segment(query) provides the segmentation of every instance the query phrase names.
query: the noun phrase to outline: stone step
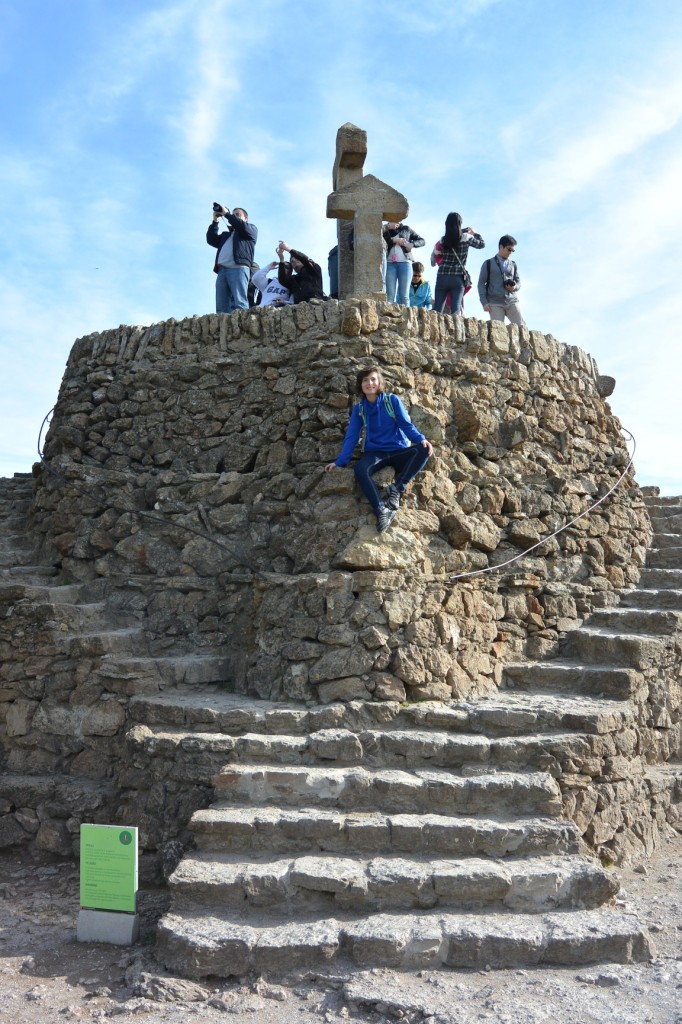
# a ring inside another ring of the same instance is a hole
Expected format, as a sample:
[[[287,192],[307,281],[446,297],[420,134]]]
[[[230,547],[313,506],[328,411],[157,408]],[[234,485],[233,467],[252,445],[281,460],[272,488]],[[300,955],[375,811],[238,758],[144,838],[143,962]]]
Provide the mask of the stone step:
[[[679,536],[682,532],[682,509],[678,508],[672,508],[666,511],[661,510],[654,514],[650,514],[650,519],[654,532],[654,537],[658,537],[662,533],[673,533]]]
[[[518,855],[578,853],[582,847],[580,833],[573,822],[557,818],[525,816],[505,817],[464,815],[455,817],[445,814],[430,813],[410,814],[374,811],[344,811],[318,807],[283,808],[278,806],[248,807],[215,806],[194,812],[189,826],[199,850],[220,853],[272,854],[302,852],[314,854],[325,851],[343,854],[369,853],[425,855],[502,857],[512,854]]]
[[[12,570],[13,568],[25,565],[33,561],[33,552],[31,548],[23,551],[14,550],[6,552],[0,551],[0,569],[7,569]]]
[[[177,688],[160,694],[140,695],[129,702],[131,720],[151,725],[183,727],[191,731],[221,732],[233,735],[256,733],[302,735],[328,729],[347,729],[357,733],[377,727],[415,728],[460,733],[477,733],[491,736],[520,735],[536,732],[575,730],[590,733],[606,733],[627,727],[633,717],[629,704],[589,696],[524,694],[502,691],[492,697],[474,702],[423,702],[404,706],[394,702],[354,702],[309,708],[267,702],[228,693],[224,688],[199,686],[200,680],[192,677],[192,690],[182,686],[181,679],[176,682]]]
[[[14,500],[8,503],[4,503],[0,509],[0,523],[2,524],[3,532],[7,529],[15,530],[22,533],[26,530],[28,517],[33,503],[32,498],[28,497],[24,499]]]
[[[652,548],[660,550],[679,549],[682,547],[682,541],[679,532],[672,532],[670,523],[669,521],[667,528],[664,532],[656,530],[654,534],[654,539],[652,544]]]
[[[677,589],[682,590],[682,569],[658,568],[644,568],[641,573],[639,583],[639,588],[668,589]]]
[[[682,496],[667,496],[655,495],[657,496],[644,495],[644,502],[649,510],[659,508],[682,507]]]
[[[56,605],[65,604],[77,604],[83,590],[83,584],[76,584],[52,585],[48,582],[38,584],[19,582],[15,580],[0,579],[0,590],[4,595],[9,590],[14,590],[16,594],[15,600],[28,600],[32,602]]]
[[[33,495],[37,485],[35,480],[28,474],[16,474],[12,477],[4,477],[0,478],[0,495],[3,501],[11,500],[17,496]]]
[[[651,765],[647,765],[644,774],[647,786],[650,792],[657,795],[668,794],[671,806],[679,805],[682,792],[682,759],[678,751],[676,756],[672,756],[668,762]]]
[[[618,606],[593,612],[589,620],[589,627],[604,628],[610,631],[622,633],[627,631],[641,635],[656,635],[665,636],[674,633],[682,624],[682,613],[674,610],[644,609],[631,609]]]
[[[596,734],[618,733],[634,723],[634,711],[630,702],[584,695],[533,693],[519,693],[512,691],[502,691],[493,697],[483,699],[473,704],[456,705],[470,709],[469,724],[471,731],[482,732],[491,736],[510,735],[523,735],[533,731],[561,731],[566,730]],[[439,724],[438,712],[434,712],[432,722],[427,714],[425,724],[435,726]],[[417,713],[421,706],[415,705]]]
[[[33,501],[34,491],[32,484],[21,481],[14,483],[7,487],[0,480],[0,502],[3,507],[12,506],[17,502]]]
[[[175,689],[151,696],[142,695],[132,698],[129,705],[129,713],[132,720],[154,726],[179,726],[191,731],[220,732],[231,735],[239,735],[249,732],[287,733],[291,731],[303,736],[315,720],[322,723],[322,727],[333,727],[339,723],[341,716],[334,711],[343,709],[342,705],[313,709],[309,712],[304,708],[257,700],[230,693],[224,688],[202,684],[199,679],[190,680],[193,684],[190,689],[182,685],[182,679],[178,678]],[[226,663],[216,669],[226,673],[228,667]]]
[[[53,566],[31,565],[23,565],[21,566],[15,566],[10,569],[6,568],[0,568],[0,583],[5,580],[10,580],[19,582],[38,583],[57,576],[57,571]]]
[[[561,793],[556,781],[544,772],[498,772],[461,778],[443,770],[370,770],[357,766],[347,768],[276,765],[261,766],[229,764],[213,779],[217,801],[254,805],[276,803],[284,807],[313,806],[358,811],[375,810],[408,813],[474,814],[512,813],[559,816],[562,806]]]
[[[533,914],[566,907],[595,908],[610,900],[620,888],[617,879],[590,856],[546,856],[501,860],[482,858],[440,859],[391,856],[375,857],[343,857],[330,854],[296,857],[288,856],[245,861],[233,857],[199,853],[186,857],[168,880],[174,913],[259,912],[262,908],[299,920],[302,915],[333,915],[342,910],[368,914],[400,908],[425,909],[436,907],[464,909],[488,908]]]
[[[14,488],[4,489],[0,486],[0,505],[3,512],[12,511],[17,508],[27,509],[31,505],[34,496],[33,491],[33,487],[19,486]]]
[[[72,658],[96,658],[119,653],[129,653],[137,647],[145,646],[145,634],[140,626],[129,626],[123,628],[99,631],[91,633],[86,632],[69,635],[65,634],[57,637],[57,645],[61,652]]]
[[[649,549],[647,553],[646,566],[652,568],[661,568],[682,569],[682,545],[661,548],[655,547]]]
[[[189,977],[241,975],[251,971],[276,973],[327,966],[338,959],[347,958],[358,967],[391,967],[403,969],[448,967],[465,968],[506,968],[545,964],[578,966],[596,962],[631,963],[649,959],[653,954],[650,940],[635,917],[615,911],[589,910],[560,912],[544,915],[508,914],[449,914],[435,911],[419,914],[381,914],[346,922],[332,918],[303,922],[256,926],[235,923],[219,916],[190,916],[166,915],[159,924],[157,948],[160,960],[167,968]]]
[[[3,499],[0,496],[0,526],[3,530],[6,525],[11,523],[18,531],[24,530],[31,521],[34,502],[32,495],[23,495],[10,499]]]
[[[551,760],[570,771],[582,760],[610,756],[601,739],[588,734],[568,733],[537,733],[521,736],[485,738],[479,735],[461,735],[434,731],[427,733],[416,730],[373,730],[356,734],[348,730],[330,730],[304,735],[243,734],[237,737],[222,733],[189,731],[184,729],[137,724],[127,731],[127,741],[132,752],[167,761],[165,777],[207,784],[226,763],[317,765],[361,765],[367,767],[426,768],[435,767],[470,775],[490,769],[544,769]]]
[[[105,602],[72,603],[60,602],[35,603],[36,615],[41,617],[41,621],[55,624],[57,628],[94,636],[99,634],[92,628],[105,623],[110,627],[115,627],[115,632],[122,634],[130,630],[139,630],[138,626],[129,626],[131,615],[108,607]]]
[[[644,686],[638,673],[627,668],[620,667],[585,665],[572,661],[553,659],[545,662],[513,663],[506,665],[504,669],[504,678],[507,685],[512,684],[517,689],[528,691],[536,690],[554,692],[589,694],[626,700],[638,695]]]
[[[33,552],[33,546],[30,540],[23,531],[13,531],[4,524],[0,537],[0,553],[9,553],[18,551],[29,552]]]
[[[198,655],[194,654],[157,656],[127,656],[111,653],[103,657],[93,674],[104,683],[109,691],[135,697],[157,693],[161,690],[178,686],[190,686],[222,681],[228,682],[229,663],[223,656],[212,654]],[[169,700],[172,707],[175,699],[170,695]]]
[[[56,587],[36,586],[4,582],[0,586],[0,592],[6,600],[26,601],[31,603],[34,621],[68,633],[70,640],[77,632],[90,635],[96,633],[95,627],[104,623],[109,627],[124,629],[131,619],[130,614],[110,608],[104,601],[76,603],[82,588],[78,585]]]
[[[636,669],[645,669],[660,657],[666,646],[666,638],[646,635],[637,635],[584,625],[568,635],[563,651],[564,657],[572,658],[588,663],[613,666],[624,666]]]
[[[632,590],[625,592],[621,598],[621,607],[646,608],[665,610],[670,609],[682,611],[682,589],[670,589],[672,590],[635,588]]]

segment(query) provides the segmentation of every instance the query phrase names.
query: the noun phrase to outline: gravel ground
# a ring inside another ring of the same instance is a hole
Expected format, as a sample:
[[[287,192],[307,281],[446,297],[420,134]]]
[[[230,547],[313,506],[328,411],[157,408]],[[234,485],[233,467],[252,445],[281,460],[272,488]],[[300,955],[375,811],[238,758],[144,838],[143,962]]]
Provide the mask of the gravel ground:
[[[498,971],[423,971],[412,975],[389,970],[336,972],[326,977],[301,977],[286,984],[277,979],[249,978],[237,983],[198,984],[164,974],[154,960],[154,927],[168,900],[164,891],[143,891],[140,898],[142,933],[138,945],[125,947],[78,943],[74,937],[78,907],[78,869],[70,864],[34,864],[13,855],[0,856],[0,1024],[36,1024],[113,1019],[144,1024],[233,1021],[237,1024],[291,1024],[307,1020],[331,1022],[381,1022],[401,1019],[408,1024],[471,1024],[478,1022],[517,1024],[682,1024],[682,838],[671,839],[655,858],[622,871],[619,905],[638,913],[652,933],[658,952],[654,962],[632,966],[610,965],[578,969],[533,969]]]

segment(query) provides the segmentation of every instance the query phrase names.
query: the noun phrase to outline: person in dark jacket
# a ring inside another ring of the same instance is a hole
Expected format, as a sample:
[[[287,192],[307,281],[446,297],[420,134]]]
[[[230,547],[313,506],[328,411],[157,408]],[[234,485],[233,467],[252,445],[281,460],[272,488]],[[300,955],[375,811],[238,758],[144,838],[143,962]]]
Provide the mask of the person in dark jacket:
[[[321,301],[327,298],[323,289],[321,266],[301,252],[292,248],[282,240],[277,247],[279,258],[278,278],[281,285],[287,287],[293,296],[295,304],[305,301]],[[284,252],[290,252],[290,263],[284,261]]]
[[[236,208],[231,212],[225,207],[214,208],[213,220],[207,231],[206,237],[207,243],[218,250],[214,267],[217,274],[216,285],[216,313],[230,313],[236,309],[245,309],[249,307],[248,290],[258,231],[256,226],[248,222],[248,213],[242,208]],[[227,220],[230,228],[226,231],[219,231],[218,224],[222,216]]]

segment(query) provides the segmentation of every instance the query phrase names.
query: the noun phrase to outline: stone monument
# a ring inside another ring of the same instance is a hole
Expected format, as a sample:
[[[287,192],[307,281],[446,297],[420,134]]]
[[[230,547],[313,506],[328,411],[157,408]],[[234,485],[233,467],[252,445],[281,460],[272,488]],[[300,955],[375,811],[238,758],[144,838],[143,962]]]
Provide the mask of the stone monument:
[[[347,122],[337,131],[336,154],[333,175],[333,191],[327,198],[327,217],[339,219],[338,232],[339,299],[352,295],[363,294],[379,299],[385,298],[382,276],[383,250],[381,232],[383,220],[399,221],[408,215],[409,205],[403,195],[373,175],[363,175],[363,166],[367,151],[367,133]],[[351,227],[354,232],[354,249],[350,249],[349,238]]]

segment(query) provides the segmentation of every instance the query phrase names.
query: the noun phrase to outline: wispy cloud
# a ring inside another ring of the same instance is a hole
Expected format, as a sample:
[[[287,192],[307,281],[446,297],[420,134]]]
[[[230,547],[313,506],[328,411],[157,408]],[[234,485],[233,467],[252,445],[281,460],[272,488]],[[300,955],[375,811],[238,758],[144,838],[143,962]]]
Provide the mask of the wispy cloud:
[[[237,70],[239,60],[227,42],[231,35],[225,22],[230,18],[230,3],[226,0],[212,0],[195,11],[195,18],[189,30],[190,49],[184,71],[187,87],[184,99],[180,104],[177,114],[171,113],[168,118],[171,129],[177,129],[184,142],[185,151],[192,161],[201,165],[212,155],[216,159],[218,150],[230,145],[229,133],[225,138],[224,132],[229,120],[234,100],[241,93],[241,82]]]
[[[639,85],[621,81],[617,95],[594,107],[594,117],[580,104],[569,119],[561,118],[549,136],[549,145],[556,143],[552,151],[538,159],[536,152],[528,147],[528,139],[532,136],[537,147],[537,126],[532,126],[533,119],[527,117],[522,128],[517,124],[509,126],[503,134],[508,142],[512,137],[517,155],[516,173],[520,179],[518,186],[504,201],[515,210],[520,222],[531,223],[567,198],[595,183],[603,174],[640,149],[678,126],[682,119],[682,71],[677,69],[674,76]]]

